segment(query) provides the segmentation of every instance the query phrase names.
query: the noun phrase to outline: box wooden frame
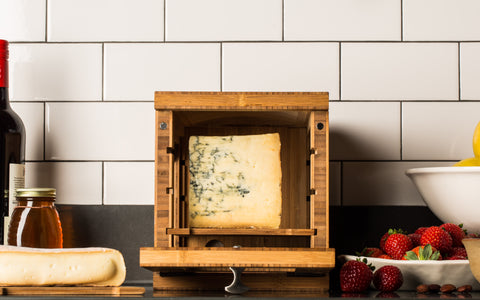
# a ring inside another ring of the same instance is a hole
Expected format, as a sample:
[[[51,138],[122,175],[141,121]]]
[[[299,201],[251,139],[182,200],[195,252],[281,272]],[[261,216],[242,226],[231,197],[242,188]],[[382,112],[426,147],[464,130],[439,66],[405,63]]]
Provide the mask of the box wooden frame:
[[[328,290],[328,273],[335,265],[335,250],[329,247],[329,208],[328,197],[329,147],[328,93],[322,92],[155,92],[155,212],[154,247],[140,248],[140,265],[153,271],[153,286],[155,290],[210,290],[221,289],[231,281],[232,276],[227,267],[246,267],[242,280],[253,290],[288,290],[323,291]],[[187,220],[188,137],[192,135],[212,135],[255,134],[268,132],[279,132],[282,144],[282,221],[279,229],[252,229],[189,228]],[[222,247],[210,247],[213,243],[221,243]],[[233,247],[241,244],[241,248]]]

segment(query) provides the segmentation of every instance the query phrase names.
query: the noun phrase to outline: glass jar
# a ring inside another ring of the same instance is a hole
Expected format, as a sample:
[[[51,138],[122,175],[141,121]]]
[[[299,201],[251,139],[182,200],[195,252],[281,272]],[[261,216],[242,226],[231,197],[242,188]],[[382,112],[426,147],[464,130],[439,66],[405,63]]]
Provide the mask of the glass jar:
[[[17,205],[14,209],[11,218],[8,231],[8,245],[41,248],[63,248],[63,237],[60,219],[54,204],[56,197],[56,189],[50,188],[24,188],[22,189],[17,189],[16,195],[17,201]]]

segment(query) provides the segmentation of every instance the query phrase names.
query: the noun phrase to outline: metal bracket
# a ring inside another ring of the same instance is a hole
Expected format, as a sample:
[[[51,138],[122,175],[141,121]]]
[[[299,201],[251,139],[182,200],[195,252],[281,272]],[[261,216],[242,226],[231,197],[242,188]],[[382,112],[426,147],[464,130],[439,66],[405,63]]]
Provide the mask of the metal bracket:
[[[233,294],[242,294],[248,291],[249,287],[245,286],[241,281],[241,273],[246,269],[243,267],[229,267],[229,268],[233,273],[233,277],[234,275],[233,281],[230,285],[225,287],[225,291],[230,293]],[[232,247],[235,249],[239,249],[242,247],[238,245],[236,245]]]
[[[248,287],[244,285],[241,281],[241,274],[244,270],[246,268],[240,267],[231,267],[229,268],[233,273],[234,278],[233,281],[230,285],[225,287],[225,291],[226,291],[232,294],[242,294],[248,291],[249,289]]]

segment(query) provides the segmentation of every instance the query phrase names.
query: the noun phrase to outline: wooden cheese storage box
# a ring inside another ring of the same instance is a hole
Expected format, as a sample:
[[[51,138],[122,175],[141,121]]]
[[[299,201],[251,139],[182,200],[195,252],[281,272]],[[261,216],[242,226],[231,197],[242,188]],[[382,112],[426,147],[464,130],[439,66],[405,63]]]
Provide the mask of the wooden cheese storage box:
[[[329,167],[328,142],[329,125],[328,120],[328,93],[318,92],[292,93],[232,92],[155,92],[156,129],[155,178],[155,236],[154,247],[140,249],[140,265],[153,271],[155,290],[202,290],[221,289],[233,279],[228,267],[246,268],[241,279],[253,290],[300,290],[311,291],[328,289],[328,273],[335,265],[335,250],[329,247],[328,174]],[[189,228],[187,224],[188,196],[188,138],[193,135],[241,135],[279,132],[281,143],[282,195],[282,213],[279,229],[240,228]]]

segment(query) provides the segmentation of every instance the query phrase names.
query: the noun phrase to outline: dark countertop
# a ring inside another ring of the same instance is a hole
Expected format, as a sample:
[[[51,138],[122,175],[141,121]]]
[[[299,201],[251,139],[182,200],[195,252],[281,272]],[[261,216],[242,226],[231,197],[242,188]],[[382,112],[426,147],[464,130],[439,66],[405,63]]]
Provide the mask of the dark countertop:
[[[151,285],[145,286],[145,294],[138,296],[118,296],[94,295],[76,296],[64,295],[60,296],[56,295],[34,296],[29,295],[21,296],[10,296],[6,295],[0,296],[0,298],[9,298],[21,300],[40,299],[83,299],[88,300],[117,298],[126,299],[178,299],[192,300],[244,298],[255,299],[275,299],[279,298],[286,299],[304,299],[308,298],[315,299],[344,298],[348,299],[359,298],[387,298],[410,299],[443,299],[447,298],[470,299],[476,299],[480,300],[480,291],[476,291],[468,294],[452,293],[454,294],[418,294],[414,291],[399,291],[392,293],[383,293],[376,291],[370,291],[365,294],[344,294],[337,292],[318,294],[314,294],[298,292],[291,292],[287,293],[281,292],[250,292],[240,295],[235,295],[224,292],[190,292],[174,291],[170,292],[160,291],[154,291]]]

